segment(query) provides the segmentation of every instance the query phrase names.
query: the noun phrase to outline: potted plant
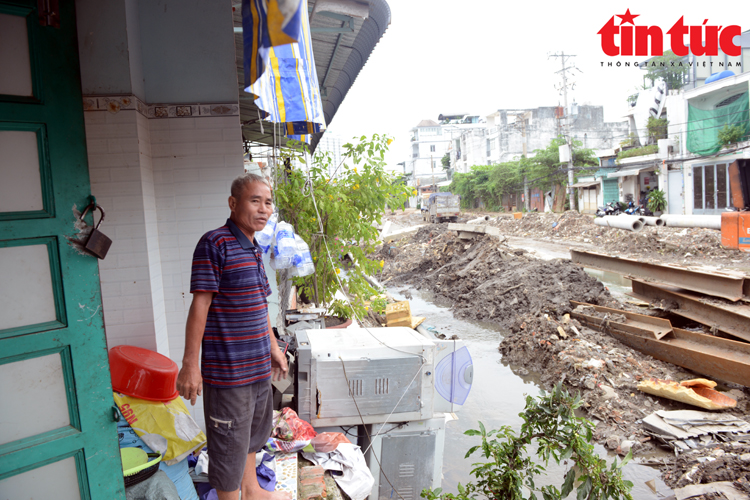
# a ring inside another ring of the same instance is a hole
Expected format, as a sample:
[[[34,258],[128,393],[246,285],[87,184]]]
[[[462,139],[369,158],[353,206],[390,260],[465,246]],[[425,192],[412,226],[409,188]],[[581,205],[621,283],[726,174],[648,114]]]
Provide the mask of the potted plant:
[[[649,210],[653,212],[655,216],[660,217],[663,213],[663,212],[667,205],[667,202],[663,191],[658,189],[649,192],[648,202],[648,206]]]

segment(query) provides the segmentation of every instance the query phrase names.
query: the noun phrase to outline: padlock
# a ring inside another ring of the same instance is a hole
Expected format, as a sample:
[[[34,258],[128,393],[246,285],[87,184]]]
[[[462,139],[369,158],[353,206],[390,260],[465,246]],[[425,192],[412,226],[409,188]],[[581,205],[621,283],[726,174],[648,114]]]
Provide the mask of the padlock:
[[[98,230],[105,216],[104,210],[99,205],[93,204],[88,205],[81,216],[82,221],[86,215],[93,206],[95,211],[97,208],[101,213],[100,220],[92,230],[84,247],[85,250],[99,259],[104,259],[112,243],[112,240]]]

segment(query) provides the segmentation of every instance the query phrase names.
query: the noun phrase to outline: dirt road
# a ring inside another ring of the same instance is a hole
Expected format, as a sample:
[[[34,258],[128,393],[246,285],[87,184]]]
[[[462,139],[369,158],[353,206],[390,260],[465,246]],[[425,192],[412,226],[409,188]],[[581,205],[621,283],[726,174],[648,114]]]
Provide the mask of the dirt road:
[[[642,379],[655,378],[681,381],[701,375],[658,360],[627,347],[608,335],[585,327],[565,316],[572,311],[570,300],[635,310],[632,304],[618,302],[600,282],[566,259],[555,257],[567,253],[567,246],[583,246],[653,261],[679,262],[718,268],[750,269],[750,256],[722,248],[718,243],[716,231],[661,229],[642,235],[595,226],[589,217],[569,212],[565,214],[535,214],[520,221],[503,218],[488,221],[501,229],[502,237],[482,235],[470,240],[461,239],[444,224],[427,225],[411,238],[381,246],[377,258],[386,261],[380,281],[386,285],[397,283],[428,290],[451,303],[455,316],[494,322],[506,333],[498,348],[504,360],[520,372],[531,371],[539,373],[546,390],[562,379],[569,390],[583,394],[587,415],[597,422],[595,440],[623,454],[630,448],[636,457],[647,457],[659,444],[643,428],[642,419],[657,410],[696,409],[691,406],[640,392],[635,387]],[[698,448],[659,461],[664,481],[672,487],[723,480],[735,481],[736,486],[750,493],[750,442],[740,440],[727,442],[707,440]],[[737,400],[736,408],[723,411],[750,422],[750,390],[738,385],[720,383],[718,388]],[[399,225],[424,224],[418,214],[400,214],[393,217]],[[701,329],[698,324],[683,324],[688,328]]]

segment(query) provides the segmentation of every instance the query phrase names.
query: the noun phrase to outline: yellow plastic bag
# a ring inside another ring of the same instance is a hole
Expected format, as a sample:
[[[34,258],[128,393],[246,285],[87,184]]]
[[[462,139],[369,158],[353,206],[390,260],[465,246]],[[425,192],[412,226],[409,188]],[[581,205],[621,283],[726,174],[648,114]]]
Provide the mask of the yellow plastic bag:
[[[168,402],[149,401],[113,392],[114,399],[124,417],[136,433],[152,450],[162,453],[163,459],[166,465],[173,465],[181,461],[195,450],[203,447],[207,440],[206,436],[191,416],[185,404],[179,396]]]

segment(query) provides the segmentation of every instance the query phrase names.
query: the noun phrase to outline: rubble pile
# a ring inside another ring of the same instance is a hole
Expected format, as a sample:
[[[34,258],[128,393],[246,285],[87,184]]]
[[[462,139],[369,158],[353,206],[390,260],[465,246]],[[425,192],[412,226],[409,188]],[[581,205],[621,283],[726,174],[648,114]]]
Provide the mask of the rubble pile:
[[[658,256],[671,260],[709,257],[750,263],[750,255],[722,247],[720,231],[700,228],[679,228],[646,226],[638,233],[629,232],[595,225],[593,216],[571,211],[567,211],[561,214],[553,213],[526,213],[520,220],[503,216],[491,219],[488,224],[498,227],[504,235],[571,242],[593,245],[602,250],[624,256]]]
[[[603,305],[613,301],[608,292],[600,282],[586,274],[580,267],[565,260],[543,261],[529,257],[524,250],[512,249],[500,243],[497,237],[483,235],[472,240],[461,239],[452,231],[447,231],[447,225],[430,225],[420,229],[411,240],[399,246],[387,244],[382,247],[377,258],[385,261],[383,276],[385,280],[394,279],[419,289],[429,289],[451,301],[454,313],[459,317],[497,322],[502,328],[511,329],[546,314],[559,316],[571,310],[570,299]]]

